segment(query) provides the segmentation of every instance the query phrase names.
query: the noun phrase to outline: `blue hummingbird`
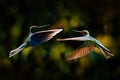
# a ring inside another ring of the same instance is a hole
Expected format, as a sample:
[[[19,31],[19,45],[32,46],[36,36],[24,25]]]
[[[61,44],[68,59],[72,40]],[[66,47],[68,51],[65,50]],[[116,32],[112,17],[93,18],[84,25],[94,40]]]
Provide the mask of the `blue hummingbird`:
[[[48,25],[43,25],[41,26],[31,26],[30,29],[29,35],[25,42],[17,48],[13,50],[10,51],[9,57],[11,57],[18,53],[26,47],[31,46],[35,46],[42,43],[49,41],[51,39],[56,35],[64,29],[54,29],[41,31],[33,32],[31,31],[36,28],[41,28],[46,26],[50,26]]]
[[[83,34],[83,36],[81,37],[65,38],[63,39],[57,39],[57,41],[64,41],[71,40],[80,41],[84,41],[84,45],[82,48],[82,46],[77,49],[74,51],[73,52],[70,56],[68,56],[66,60],[68,61],[82,57],[87,55],[92,51],[94,51],[92,50],[96,47],[99,48],[105,57],[107,59],[111,57],[109,56],[113,56],[112,52],[101,44],[98,40],[90,36],[90,33],[86,30],[79,31],[75,30],[72,31],[78,32]]]

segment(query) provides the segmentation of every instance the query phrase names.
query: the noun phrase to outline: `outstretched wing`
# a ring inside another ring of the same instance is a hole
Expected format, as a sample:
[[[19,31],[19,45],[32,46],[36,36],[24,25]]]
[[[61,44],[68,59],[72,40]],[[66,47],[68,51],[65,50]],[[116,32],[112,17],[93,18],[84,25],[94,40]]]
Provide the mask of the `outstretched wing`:
[[[29,42],[30,40],[30,45],[33,46],[37,45],[37,44],[45,42],[51,39],[52,37],[53,39],[53,35],[54,36],[63,30],[61,29],[53,29],[51,30],[41,31],[33,33],[31,36]]]
[[[82,37],[78,37],[70,38],[58,39],[56,40],[59,41],[64,41],[71,40],[82,41],[86,41],[90,40],[88,37],[84,36]]]
[[[82,57],[83,57],[89,54],[94,48],[94,46],[92,45],[87,45],[89,46],[81,47],[80,47],[73,52],[70,56],[68,56],[66,60],[68,61]]]

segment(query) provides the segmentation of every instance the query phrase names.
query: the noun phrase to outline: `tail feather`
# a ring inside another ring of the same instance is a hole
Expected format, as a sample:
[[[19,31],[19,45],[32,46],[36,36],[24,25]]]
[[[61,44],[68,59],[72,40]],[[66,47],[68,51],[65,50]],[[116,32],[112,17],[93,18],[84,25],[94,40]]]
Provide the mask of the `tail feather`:
[[[110,57],[111,56],[106,54],[108,53],[104,52],[106,51],[102,49],[104,48],[98,47],[101,51],[103,55],[104,55],[106,59],[109,59]]]
[[[22,50],[23,50],[26,45],[26,43],[23,43],[21,46],[15,49],[10,51],[9,58],[20,52]]]
[[[20,51],[24,49],[22,48],[16,48],[18,49],[11,50],[9,56],[9,58],[20,52]]]
[[[114,54],[112,54],[112,52],[108,49],[103,46],[99,45],[99,49],[101,50],[103,54],[106,58],[107,59],[111,58],[110,57],[110,56],[114,56]]]
[[[106,53],[110,56],[114,56],[114,54],[110,51],[103,49],[105,53]]]

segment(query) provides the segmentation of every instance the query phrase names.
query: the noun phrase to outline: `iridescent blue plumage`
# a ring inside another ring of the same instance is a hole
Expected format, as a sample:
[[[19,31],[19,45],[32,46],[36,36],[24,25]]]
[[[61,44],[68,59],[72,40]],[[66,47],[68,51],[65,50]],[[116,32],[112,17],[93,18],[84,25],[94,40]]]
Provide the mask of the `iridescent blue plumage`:
[[[35,46],[45,42],[51,39],[57,34],[63,30],[61,29],[54,29],[42,31],[32,32],[31,30],[34,28],[39,28],[44,27],[49,25],[44,25],[39,27],[37,26],[31,26],[30,28],[30,32],[28,37],[24,43],[22,45],[15,49],[11,51],[10,52],[9,57],[11,57],[18,53],[23,49],[28,46]]]

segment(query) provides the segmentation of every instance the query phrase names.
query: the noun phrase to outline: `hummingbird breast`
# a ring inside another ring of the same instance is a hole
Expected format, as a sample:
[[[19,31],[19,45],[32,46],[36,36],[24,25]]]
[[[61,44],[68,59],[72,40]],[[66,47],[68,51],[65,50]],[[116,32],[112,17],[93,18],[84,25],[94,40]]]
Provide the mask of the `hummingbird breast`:
[[[92,37],[88,37],[91,39],[87,41],[86,41],[88,45],[92,45],[96,46],[96,39]]]

